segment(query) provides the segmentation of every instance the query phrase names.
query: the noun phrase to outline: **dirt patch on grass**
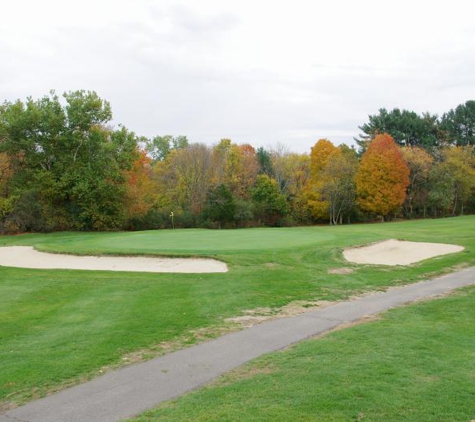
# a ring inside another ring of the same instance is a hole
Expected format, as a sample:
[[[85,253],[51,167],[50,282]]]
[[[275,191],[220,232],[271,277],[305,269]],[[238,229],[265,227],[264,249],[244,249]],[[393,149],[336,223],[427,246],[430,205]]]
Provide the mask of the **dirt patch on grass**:
[[[257,376],[264,375],[269,375],[274,373],[279,369],[273,365],[268,365],[260,367],[256,367],[255,365],[251,364],[235,369],[229,373],[211,382],[209,386],[217,386],[222,387],[233,384],[240,381],[245,380],[251,379]]]
[[[234,324],[241,328],[248,328],[266,321],[298,315],[328,306],[335,303],[330,301],[294,301],[282,307],[276,308],[257,308],[243,311],[243,315],[225,319],[225,322]]]
[[[328,274],[334,274],[345,275],[350,274],[354,272],[354,269],[346,267],[341,267],[343,268],[336,268],[330,269],[328,270]]]

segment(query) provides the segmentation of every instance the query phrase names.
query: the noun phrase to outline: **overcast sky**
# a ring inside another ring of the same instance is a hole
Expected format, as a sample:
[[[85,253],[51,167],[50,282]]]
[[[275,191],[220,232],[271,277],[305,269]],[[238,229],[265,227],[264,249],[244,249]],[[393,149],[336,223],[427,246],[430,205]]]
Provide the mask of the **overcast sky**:
[[[149,0],[83,0],[74,2],[61,0],[3,0],[0,15],[0,101],[42,97],[52,89],[59,93],[81,89],[92,90],[111,103],[115,124],[120,123],[140,135],[186,135],[191,142],[217,143],[224,136],[238,143],[248,142],[257,147],[281,144],[296,152],[307,152],[318,139],[326,137],[335,143],[350,143],[359,133],[358,127],[380,108],[404,108],[418,112],[430,111],[439,115],[475,97],[475,2],[468,0],[443,1],[401,0],[392,2],[363,0],[290,1],[226,0],[175,1]]]

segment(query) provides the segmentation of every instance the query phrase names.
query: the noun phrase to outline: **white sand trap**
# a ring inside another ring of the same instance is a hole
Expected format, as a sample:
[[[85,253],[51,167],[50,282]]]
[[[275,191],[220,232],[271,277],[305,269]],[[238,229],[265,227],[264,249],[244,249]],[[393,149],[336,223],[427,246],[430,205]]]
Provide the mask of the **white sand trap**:
[[[0,247],[0,266],[41,269],[66,269],[146,272],[177,273],[221,273],[228,271],[226,263],[211,259],[148,257],[133,257],[127,256],[121,257],[113,256],[80,256],[48,253],[36,251],[33,247],[23,246],[15,246],[11,247]]]
[[[343,253],[345,260],[360,264],[393,265],[407,265],[421,261],[430,258],[462,251],[464,247],[448,244],[400,241],[392,239],[376,243],[366,246],[345,249]]]

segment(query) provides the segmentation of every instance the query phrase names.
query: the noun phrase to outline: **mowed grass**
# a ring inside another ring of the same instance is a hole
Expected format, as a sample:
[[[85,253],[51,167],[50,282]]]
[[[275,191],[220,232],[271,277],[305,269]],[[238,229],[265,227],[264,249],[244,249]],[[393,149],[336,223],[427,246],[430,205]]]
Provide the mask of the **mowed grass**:
[[[96,376],[109,367],[115,367],[155,355],[172,347],[181,347],[216,335],[227,325],[225,318],[242,315],[245,310],[266,307],[277,309],[295,300],[339,300],[353,295],[394,285],[409,283],[454,268],[475,263],[474,216],[448,219],[336,227],[319,227],[235,230],[176,230],[122,233],[65,233],[0,237],[0,245],[33,245],[40,250],[84,254],[211,256],[229,263],[230,272],[223,274],[163,274],[89,271],[37,270],[0,267],[0,400],[3,407],[18,404],[71,384]],[[347,246],[364,244],[388,238],[460,244],[466,248],[463,252],[429,260],[408,267],[360,266],[345,262],[340,251]],[[344,266],[354,268],[354,273],[346,275],[329,274],[327,270]]]
[[[469,421],[475,419],[475,288],[470,287],[448,297],[389,311],[378,320],[329,334],[321,338],[306,341],[282,352],[270,354],[222,377],[209,386],[168,403],[133,420],[134,422],[167,421],[273,421],[365,421],[369,422],[392,421]]]

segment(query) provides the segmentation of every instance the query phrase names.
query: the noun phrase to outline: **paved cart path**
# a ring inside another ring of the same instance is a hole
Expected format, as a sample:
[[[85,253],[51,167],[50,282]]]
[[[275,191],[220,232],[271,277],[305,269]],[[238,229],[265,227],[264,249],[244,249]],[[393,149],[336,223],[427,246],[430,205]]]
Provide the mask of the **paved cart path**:
[[[0,422],[99,422],[116,421],[136,415],[164,401],[175,398],[208,382],[224,373],[266,353],[275,351],[302,340],[325,332],[346,323],[359,320],[397,306],[447,293],[459,287],[475,284],[475,266],[458,272],[431,280],[396,288],[349,301],[343,302],[297,316],[272,320],[241,331],[229,334],[208,342],[185,349],[145,362],[114,371],[88,382],[9,411],[0,416]]]

